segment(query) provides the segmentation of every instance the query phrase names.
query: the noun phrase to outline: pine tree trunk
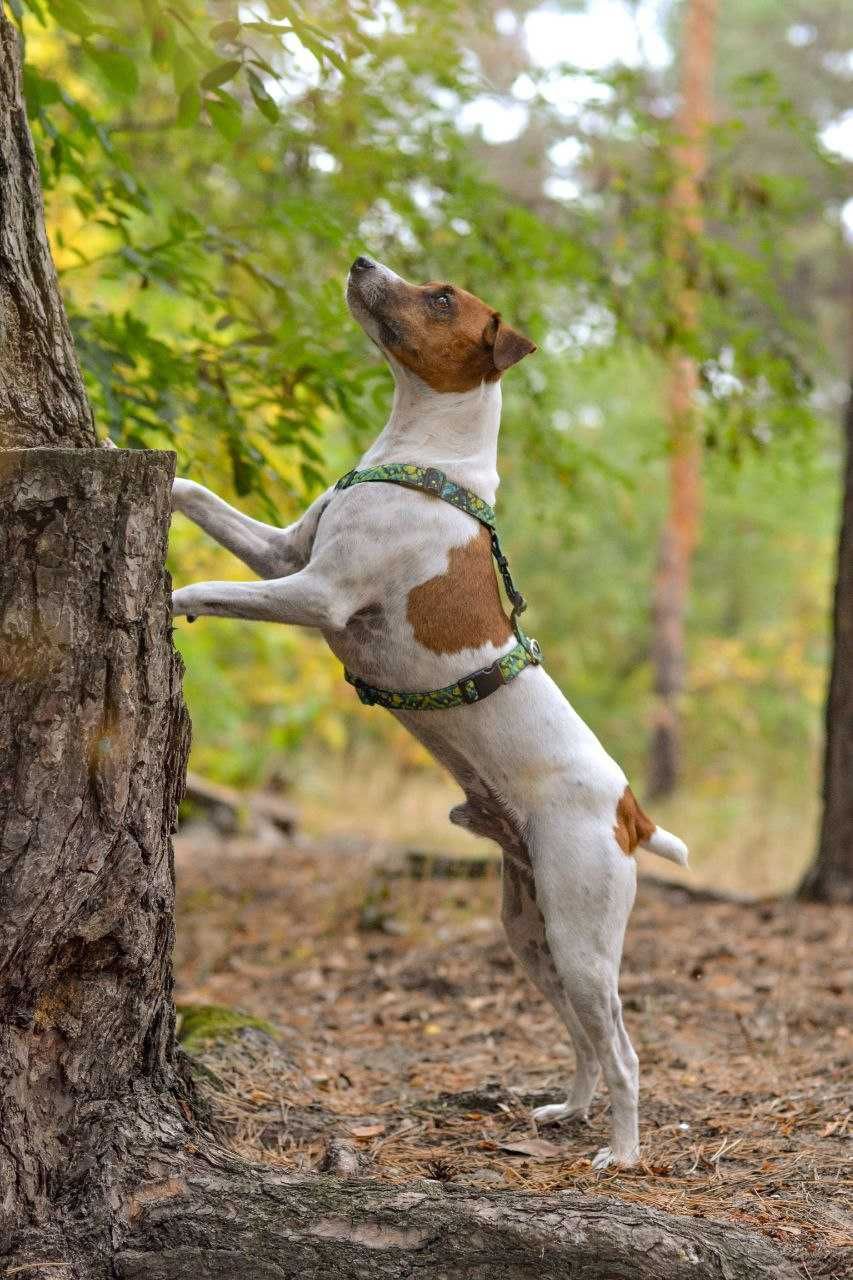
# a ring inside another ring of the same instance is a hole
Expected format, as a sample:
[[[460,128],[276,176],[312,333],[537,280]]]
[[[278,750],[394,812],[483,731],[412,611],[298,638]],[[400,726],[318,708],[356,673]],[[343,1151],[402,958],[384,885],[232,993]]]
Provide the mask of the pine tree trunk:
[[[173,460],[170,454],[92,449],[94,434],[44,237],[37,174],[20,98],[17,44],[0,8],[0,683],[0,1257],[3,1275],[42,1280],[267,1280],[412,1276],[464,1280],[500,1273],[504,1279],[619,1276],[648,1280],[784,1280],[795,1272],[766,1240],[720,1226],[597,1198],[457,1193],[426,1182],[406,1190],[327,1177],[294,1177],[248,1164],[217,1148],[199,1116],[185,1061],[175,1046],[171,966],[174,882],[170,834],[184,777],[189,727],[180,692],[180,662],[172,647],[168,576],[163,572]]]
[[[676,124],[679,136],[674,158],[677,171],[671,201],[672,226],[668,248],[672,303],[680,331],[679,346],[670,355],[666,409],[670,450],[668,514],[661,535],[653,597],[653,630],[652,653],[656,697],[650,746],[648,791],[651,798],[671,793],[678,783],[681,765],[680,736],[680,705],[685,683],[685,615],[689,591],[691,562],[698,537],[701,501],[701,455],[694,410],[698,373],[694,359],[683,350],[697,324],[698,299],[688,274],[691,245],[702,232],[701,185],[706,163],[705,135],[712,116],[713,42],[718,0],[687,0],[683,41],[681,103]]]
[[[93,446],[97,444],[89,406],[61,299],[44,226],[40,180],[21,90],[16,31],[4,16],[0,0],[0,447],[25,447],[35,445]]]
[[[833,616],[833,654],[826,708],[826,734],[823,791],[824,806],[817,856],[805,877],[799,891],[801,897],[820,901],[853,902],[853,386],[852,382],[845,415],[846,461]]]
[[[181,695],[179,658],[172,649],[168,578],[163,569],[174,458],[170,454],[46,448],[0,452],[0,894],[0,1206],[0,1239],[8,1247],[54,1222],[58,1204],[81,1209],[102,1227],[132,1168],[126,1157],[168,1134],[187,1135],[186,1088],[176,1067],[171,991],[174,891],[170,837],[185,765],[190,730]]]

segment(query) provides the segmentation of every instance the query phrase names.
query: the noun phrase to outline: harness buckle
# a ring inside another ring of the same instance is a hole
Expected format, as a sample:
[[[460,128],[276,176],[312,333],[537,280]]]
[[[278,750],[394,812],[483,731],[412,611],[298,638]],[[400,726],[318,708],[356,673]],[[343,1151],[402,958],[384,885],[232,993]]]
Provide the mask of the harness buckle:
[[[441,493],[446,483],[446,476],[444,472],[436,468],[430,467],[424,471],[422,479],[422,487],[427,491],[437,494]]]
[[[469,676],[460,682],[463,696],[468,703],[473,703],[487,697],[506,683],[499,659],[492,665]]]

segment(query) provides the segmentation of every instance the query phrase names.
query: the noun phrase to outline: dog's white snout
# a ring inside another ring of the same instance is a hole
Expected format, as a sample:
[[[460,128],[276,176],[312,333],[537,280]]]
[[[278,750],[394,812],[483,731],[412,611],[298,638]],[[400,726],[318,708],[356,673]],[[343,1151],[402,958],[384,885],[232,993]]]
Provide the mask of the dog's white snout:
[[[347,287],[347,296],[352,301],[360,301],[369,311],[381,305],[387,294],[388,287],[396,282],[402,282],[399,276],[383,264],[361,255],[353,263],[348,274]]]

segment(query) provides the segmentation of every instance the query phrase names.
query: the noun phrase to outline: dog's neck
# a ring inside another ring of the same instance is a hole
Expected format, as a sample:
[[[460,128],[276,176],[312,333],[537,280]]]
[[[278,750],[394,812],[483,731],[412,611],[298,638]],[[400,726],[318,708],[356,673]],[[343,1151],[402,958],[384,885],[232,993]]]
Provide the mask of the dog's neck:
[[[493,505],[499,481],[497,470],[497,445],[502,404],[500,382],[483,383],[471,391],[459,393],[437,393],[408,370],[394,362],[395,392],[390,417],[382,432],[360,461],[362,467],[394,462],[408,462],[441,469],[454,481],[472,490]]]

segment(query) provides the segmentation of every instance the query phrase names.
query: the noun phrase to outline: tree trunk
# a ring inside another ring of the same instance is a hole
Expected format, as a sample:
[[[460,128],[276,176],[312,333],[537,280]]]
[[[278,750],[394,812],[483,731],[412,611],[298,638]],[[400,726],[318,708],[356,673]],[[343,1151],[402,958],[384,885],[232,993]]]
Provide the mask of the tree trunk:
[[[122,1198],[127,1155],[156,1137],[187,1134],[186,1089],[176,1065],[171,969],[175,898],[170,840],[186,759],[190,728],[181,697],[180,660],[172,649],[168,578],[164,571],[173,455],[100,450],[31,449],[0,452],[0,820],[0,1134],[1,1238],[9,1249],[18,1232],[55,1222],[57,1205],[84,1206],[94,1222],[109,1231],[108,1207]]]
[[[91,413],[58,288],[44,225],[40,182],[21,89],[17,34],[4,15],[0,0],[0,447],[24,447],[36,445],[93,446],[97,444]]]
[[[833,655],[826,709],[826,732],[823,791],[824,806],[817,856],[800,886],[800,897],[822,901],[853,902],[853,386],[852,382],[845,415],[846,460],[833,619]]]
[[[767,1241],[710,1223],[670,1215],[605,1198],[559,1193],[541,1197],[510,1192],[474,1193],[423,1180],[405,1188],[319,1176],[299,1177],[213,1160],[203,1164],[197,1159],[189,1165],[185,1178],[165,1181],[144,1197],[113,1263],[115,1280],[327,1280],[396,1280],[422,1277],[436,1280],[616,1280],[792,1280],[797,1272]]]
[[[171,968],[174,881],[170,835],[184,778],[189,729],[180,691],[180,662],[171,644],[168,578],[163,568],[169,517],[172,455],[91,449],[95,436],[46,247],[34,160],[20,97],[16,41],[0,8],[0,306],[0,637],[0,1182],[0,1249],[5,1275],[34,1280],[285,1280],[289,1277],[429,1276],[446,1280],[536,1276],[761,1279],[795,1274],[772,1246],[759,1237],[597,1198],[455,1194],[428,1182],[407,1190],[317,1176],[296,1178],[244,1163],[217,1148],[195,1109],[196,1098],[175,1042]]]
[[[717,0],[687,0],[683,44],[681,103],[677,119],[679,139],[674,157],[677,170],[671,200],[672,226],[668,249],[673,308],[680,332],[679,345],[670,355],[666,406],[670,455],[669,478],[669,509],[661,537],[653,597],[653,635],[652,652],[656,698],[651,737],[648,790],[651,797],[669,794],[676,788],[680,772],[680,703],[685,681],[685,613],[689,590],[691,561],[698,537],[701,498],[700,449],[694,410],[698,376],[695,360],[684,350],[697,326],[698,298],[688,275],[691,246],[702,232],[701,185],[706,163],[705,134],[712,115],[713,47]]]

